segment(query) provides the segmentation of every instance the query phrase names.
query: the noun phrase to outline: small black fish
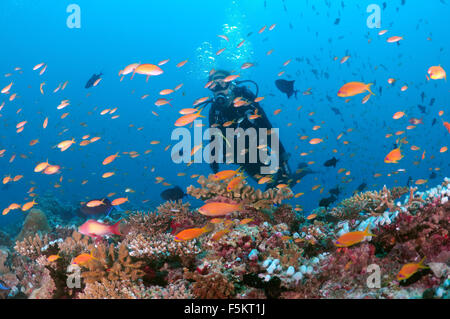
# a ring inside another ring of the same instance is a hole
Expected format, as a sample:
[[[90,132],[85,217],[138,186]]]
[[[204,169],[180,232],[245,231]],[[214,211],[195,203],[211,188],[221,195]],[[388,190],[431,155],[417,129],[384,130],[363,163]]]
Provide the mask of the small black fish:
[[[335,107],[331,107],[331,110],[337,115],[342,115],[339,109]]]
[[[290,81],[286,80],[278,79],[280,80],[276,80],[275,83],[276,87],[282,92],[286,94],[289,99],[295,92],[295,96],[297,99],[297,95],[298,91],[294,89],[294,84],[295,80]]]
[[[330,166],[336,167],[336,165],[339,160],[338,160],[334,157],[326,161],[323,165],[326,167],[332,167]]]
[[[92,76],[87,82],[85,86],[86,90],[87,89],[93,86],[96,81],[104,74],[101,73],[97,75],[97,74],[92,75]]]
[[[163,199],[167,201],[172,200],[170,201],[175,201],[181,199],[186,195],[183,191],[179,186],[175,186],[175,187],[168,189],[164,191],[160,194]]]
[[[336,197],[339,196],[340,192],[341,192],[339,186],[337,186],[334,188],[329,190],[329,193],[336,196]]]
[[[330,205],[337,200],[337,199],[338,198],[333,195],[329,196],[331,197],[324,198],[320,200],[319,205],[319,206],[328,208],[329,204]]]
[[[338,25],[340,22],[340,18],[337,18],[334,23],[336,25]]]
[[[367,186],[368,185],[364,182],[362,183],[357,187],[356,191],[360,192],[364,190]]]
[[[429,177],[429,179],[435,179],[437,176],[438,175],[434,172],[432,172]]]
[[[430,104],[428,105],[432,106],[434,104],[435,100],[435,98],[433,98],[430,100]]]
[[[426,109],[425,106],[419,105],[418,106],[420,110],[422,114],[423,112],[425,114],[426,113]]]
[[[432,126],[434,126],[436,124],[437,120],[435,117],[432,122]]]

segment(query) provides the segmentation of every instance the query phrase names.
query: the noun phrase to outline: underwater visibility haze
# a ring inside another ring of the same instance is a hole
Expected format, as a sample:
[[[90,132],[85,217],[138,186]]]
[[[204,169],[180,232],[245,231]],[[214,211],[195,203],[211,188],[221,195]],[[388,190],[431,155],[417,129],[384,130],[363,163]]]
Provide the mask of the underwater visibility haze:
[[[446,73],[450,68],[448,33],[449,0],[421,2],[410,0],[374,1],[329,0],[119,1],[59,1],[1,0],[0,9],[2,40],[0,72],[0,299],[30,298],[43,299],[199,299],[410,298],[449,298],[450,151],[450,89]]]

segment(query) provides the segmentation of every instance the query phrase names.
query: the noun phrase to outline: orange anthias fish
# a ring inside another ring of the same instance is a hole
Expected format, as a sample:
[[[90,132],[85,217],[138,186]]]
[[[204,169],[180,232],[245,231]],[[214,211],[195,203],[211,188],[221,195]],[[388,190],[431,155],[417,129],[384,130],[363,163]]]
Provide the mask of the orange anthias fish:
[[[213,234],[213,236],[211,238],[212,241],[216,241],[223,237],[226,234],[230,232],[230,228],[226,228],[224,229],[223,229]]]
[[[51,255],[47,257],[47,260],[50,262],[56,261],[57,259],[62,258],[58,255]]]
[[[115,235],[121,235],[119,227],[122,220],[120,220],[116,223],[112,225],[101,223],[95,220],[89,219],[91,220],[86,221],[84,224],[79,227],[79,232],[82,234],[92,237],[101,237],[114,234]]]
[[[444,127],[447,129],[450,134],[450,123],[448,122],[443,122]]]
[[[120,205],[128,201],[129,201],[127,197],[123,198],[117,198],[112,201],[111,204],[114,206]]]
[[[159,75],[163,73],[163,70],[156,65],[150,64],[140,64],[139,66],[134,69],[133,74],[131,77],[132,80],[133,78],[135,73],[146,75],[147,75],[146,81],[148,81],[149,77],[151,76],[155,76]]]
[[[236,190],[239,185],[245,178],[246,177],[240,176],[236,176],[228,183],[227,188],[227,192],[230,192]]]
[[[33,206],[37,204],[33,198],[33,201],[29,202],[28,202],[22,206],[22,211],[27,211],[33,207]]]
[[[104,165],[110,164],[112,162],[118,157],[119,153],[118,151],[116,154],[112,155],[109,156],[104,159],[102,163]]]
[[[346,233],[339,237],[335,244],[336,247],[348,247],[357,244],[361,242],[368,236],[376,236],[372,234],[369,231],[370,224],[369,224],[364,231],[358,231]]]
[[[384,160],[385,163],[396,163],[404,157],[401,153],[400,147],[398,147],[389,152],[386,156]]]
[[[227,215],[235,211],[237,211],[243,208],[243,204],[235,204],[219,202],[211,202],[206,204],[199,208],[198,209],[199,213],[206,216],[215,216],[213,217]]]
[[[409,263],[404,265],[399,272],[397,276],[397,280],[402,281],[400,280],[405,280],[409,278],[413,275],[420,269],[428,269],[429,267],[423,265],[423,263],[426,257],[423,257],[421,261],[418,263]]]
[[[213,176],[213,180],[218,181],[234,177],[235,175],[240,174],[240,172],[242,168],[240,167],[236,170],[225,170],[217,173]]]
[[[196,119],[199,117],[206,117],[200,114],[203,108],[198,111],[198,112],[191,114],[184,115],[177,119],[175,123],[175,126],[179,127],[184,126],[191,123]]]
[[[193,239],[197,238],[202,235],[211,231],[215,228],[212,224],[208,224],[201,228],[194,228],[186,229],[180,232],[175,236],[175,240],[176,242],[193,240]]]
[[[431,79],[435,80],[444,79],[446,80],[446,73],[444,69],[439,65],[440,66],[433,66],[429,68],[428,73]]]
[[[370,89],[370,87],[373,83],[366,84],[361,82],[349,82],[342,86],[339,90],[337,94],[340,97],[350,97],[368,91],[370,94],[375,95]]]
[[[90,260],[95,259],[97,259],[91,254],[84,253],[74,258],[72,264],[76,264],[82,266],[86,265]]]

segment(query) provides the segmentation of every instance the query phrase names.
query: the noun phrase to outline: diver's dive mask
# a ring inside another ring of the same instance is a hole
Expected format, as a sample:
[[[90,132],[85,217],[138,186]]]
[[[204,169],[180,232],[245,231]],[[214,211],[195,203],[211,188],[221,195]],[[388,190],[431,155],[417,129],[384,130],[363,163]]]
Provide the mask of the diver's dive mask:
[[[229,96],[223,92],[220,92],[214,96],[214,103],[219,105],[221,106],[225,106],[225,105],[229,104]]]
[[[232,89],[232,83],[230,82],[225,82],[224,83],[223,78],[213,80],[215,85],[211,88],[210,89],[214,94],[214,103],[215,103],[222,106],[227,105],[229,104],[230,100],[230,94],[229,90]]]

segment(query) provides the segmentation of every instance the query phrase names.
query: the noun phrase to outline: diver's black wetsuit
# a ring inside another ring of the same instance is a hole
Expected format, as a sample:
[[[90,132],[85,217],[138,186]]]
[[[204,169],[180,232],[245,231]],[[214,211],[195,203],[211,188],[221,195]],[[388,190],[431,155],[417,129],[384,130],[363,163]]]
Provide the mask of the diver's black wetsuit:
[[[269,131],[272,127],[267,116],[259,103],[253,102],[240,107],[234,107],[232,100],[227,103],[221,104],[213,101],[209,114],[210,127],[217,126],[226,137],[226,128],[222,125],[229,121],[235,121],[227,128],[241,128],[245,130],[252,127],[257,130],[259,142],[259,128],[265,128]],[[279,145],[279,169],[273,177],[273,182],[268,183],[267,187],[273,187],[278,184],[283,183],[290,184],[292,181],[291,173],[287,163],[288,155],[280,140]],[[237,164],[242,166],[247,174],[256,180],[256,175],[261,175],[260,168],[267,165],[258,160],[256,163],[250,163],[247,152],[244,163],[237,163],[237,155],[234,151],[234,156],[233,163]],[[254,93],[244,86],[233,88],[234,97],[241,97],[248,101],[253,101],[256,97]],[[218,173],[219,165],[216,161],[210,164],[214,173]],[[255,109],[260,116],[253,120],[249,120],[249,116],[255,114]],[[271,147],[270,136],[267,139],[267,144],[269,148]],[[246,149],[249,146],[247,137],[246,144]],[[226,158],[224,153],[224,159]]]

